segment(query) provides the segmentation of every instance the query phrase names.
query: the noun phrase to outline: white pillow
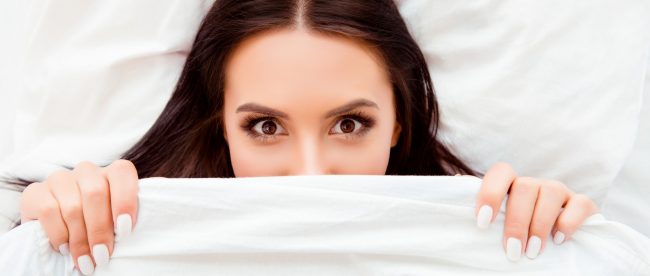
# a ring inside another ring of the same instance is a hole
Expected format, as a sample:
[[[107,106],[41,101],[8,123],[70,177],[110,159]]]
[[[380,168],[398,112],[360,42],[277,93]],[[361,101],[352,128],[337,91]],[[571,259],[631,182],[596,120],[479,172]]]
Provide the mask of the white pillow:
[[[84,159],[104,164],[116,159],[142,136],[156,119],[171,95],[200,22],[213,1],[199,0],[87,1],[63,0],[54,5],[42,0],[32,0],[26,16],[31,19],[25,28],[25,39],[29,38],[23,63],[24,69],[18,74],[19,80],[13,81],[15,88],[9,91],[16,99],[15,121],[8,131],[14,138],[6,156],[0,160],[0,171],[24,177],[42,178],[56,168],[53,164],[73,166]],[[34,166],[43,166],[35,171]]]
[[[444,1],[408,0],[403,3],[401,9],[428,60],[442,115],[440,137],[476,170],[484,171],[497,161],[510,162],[519,174],[560,180],[577,192],[586,193],[600,203],[631,149],[638,124],[647,58],[650,46],[650,8],[646,0],[616,1],[533,1]]]
[[[15,113],[15,103],[16,97],[20,94],[17,88],[17,80],[20,76],[18,68],[23,64],[24,50],[27,38],[25,34],[25,26],[28,18],[26,14],[29,9],[28,1],[2,1],[0,4],[0,18],[2,18],[4,24],[0,24],[0,35],[4,38],[13,38],[11,39],[3,39],[0,47],[0,75],[0,163],[13,149],[13,124]]]

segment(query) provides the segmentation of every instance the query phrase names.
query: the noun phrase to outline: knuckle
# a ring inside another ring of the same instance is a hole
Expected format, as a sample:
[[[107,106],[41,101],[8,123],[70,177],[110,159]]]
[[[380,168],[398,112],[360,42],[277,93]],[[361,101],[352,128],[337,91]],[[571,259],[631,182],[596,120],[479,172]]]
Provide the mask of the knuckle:
[[[82,189],[82,197],[88,202],[95,202],[108,198],[108,190],[99,185],[88,185]]]
[[[47,236],[51,243],[59,245],[68,242],[68,234],[67,229],[63,228],[58,228],[54,229],[53,227],[44,224],[42,228],[49,228],[49,231],[46,231]]]
[[[93,168],[92,171],[86,171],[80,175],[78,183],[80,192],[82,197],[89,202],[95,202],[92,200],[99,200],[108,196],[108,190],[107,183],[103,176],[99,172],[99,168]]]
[[[122,172],[135,171],[135,167],[133,163],[131,161],[123,159],[121,159],[114,161],[109,167],[109,172],[118,173]]]
[[[512,169],[511,165],[508,163],[503,161],[499,161],[494,164],[495,167],[499,167],[505,169]]]
[[[508,163],[501,161],[499,161],[493,165],[493,168],[505,171],[513,175],[515,174],[514,168]]]
[[[582,223],[575,220],[572,220],[566,217],[562,216],[560,216],[557,221],[556,224],[558,229],[563,229],[562,231],[566,233],[568,229],[576,229]]]
[[[541,184],[539,188],[541,193],[548,195],[562,195],[566,198],[567,193],[567,189],[565,185],[561,182],[553,180],[549,181],[545,181],[545,182]]]
[[[66,221],[72,221],[81,219],[83,216],[81,205],[80,203],[69,203],[61,207],[61,212],[63,216]]]
[[[565,185],[561,182],[554,180],[548,180],[550,181],[546,181],[541,185],[540,189],[542,189],[551,193],[556,194],[560,194],[565,192],[566,190],[566,185]]]
[[[113,162],[112,164],[105,168],[105,174],[110,184],[112,185],[114,181],[122,181],[130,179],[138,179],[137,171],[134,165],[131,161],[121,159]]]
[[[97,167],[95,164],[89,161],[81,161],[81,162],[77,164],[77,165],[74,169],[74,171],[83,171],[96,169]]]
[[[29,185],[23,190],[22,194],[21,201],[25,201],[27,198],[31,198],[32,195],[36,195],[45,188],[43,184],[39,182],[36,182]]]
[[[583,194],[577,194],[572,197],[573,198],[571,199],[575,201],[576,205],[584,209],[585,211],[590,212],[594,212],[598,209],[597,208],[596,204],[587,196]]]
[[[39,185],[36,185],[39,183],[33,183],[29,185],[23,190],[23,195],[25,194],[29,194],[33,192],[39,188]]]
[[[72,181],[74,180],[74,176],[71,171],[67,170],[58,170],[48,175],[46,182],[50,185],[56,185],[56,184],[61,182]]]
[[[520,192],[525,193],[536,190],[538,186],[536,179],[529,177],[517,177],[513,183],[512,186],[512,190],[515,192]]]
[[[535,185],[536,182],[537,184],[537,179],[532,177],[524,176],[520,177],[517,177],[515,181],[515,182],[519,182],[522,185]]]
[[[52,236],[48,236],[48,238],[53,249],[54,249],[57,251],[59,251],[59,246],[63,244],[68,242],[67,237],[68,236],[58,235],[54,235]]]
[[[42,207],[41,207],[38,215],[40,219],[60,215],[60,212],[59,207],[57,203],[53,201],[47,201],[43,203]]]

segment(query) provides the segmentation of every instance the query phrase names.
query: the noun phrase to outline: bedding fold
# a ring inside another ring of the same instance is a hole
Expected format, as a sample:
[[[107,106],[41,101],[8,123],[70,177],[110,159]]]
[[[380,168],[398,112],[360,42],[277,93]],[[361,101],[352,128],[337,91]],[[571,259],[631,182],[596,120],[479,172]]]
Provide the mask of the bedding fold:
[[[610,221],[598,214],[589,218],[570,240],[561,245],[552,244],[550,237],[543,252],[534,261],[524,257],[516,263],[507,260],[502,244],[504,213],[503,207],[489,229],[481,230],[475,226],[474,202],[481,180],[470,176],[396,176],[322,175],[215,179],[177,179],[153,178],[140,180],[138,221],[130,236],[117,242],[109,264],[96,270],[94,275],[254,275],[430,275],[434,273],[457,275],[491,274],[562,275],[650,275],[650,239],[622,224]],[[39,223],[35,221],[26,223],[0,237],[0,275],[80,275],[73,267],[72,258],[58,253],[51,248]]]

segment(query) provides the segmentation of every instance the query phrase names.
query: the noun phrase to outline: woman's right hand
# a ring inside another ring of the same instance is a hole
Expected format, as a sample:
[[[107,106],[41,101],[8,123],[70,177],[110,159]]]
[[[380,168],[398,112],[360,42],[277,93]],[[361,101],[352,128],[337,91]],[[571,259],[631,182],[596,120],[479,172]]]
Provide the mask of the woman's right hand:
[[[24,190],[21,202],[21,223],[33,220],[39,220],[54,249],[65,255],[71,254],[77,268],[85,275],[92,274],[95,267],[107,264],[112,253],[115,239],[119,239],[129,235],[135,222],[138,205],[138,178],[136,168],[129,160],[117,160],[108,166],[101,168],[89,162],[81,162],[72,171],[62,170],[50,174],[44,182],[37,182],[30,185]]]

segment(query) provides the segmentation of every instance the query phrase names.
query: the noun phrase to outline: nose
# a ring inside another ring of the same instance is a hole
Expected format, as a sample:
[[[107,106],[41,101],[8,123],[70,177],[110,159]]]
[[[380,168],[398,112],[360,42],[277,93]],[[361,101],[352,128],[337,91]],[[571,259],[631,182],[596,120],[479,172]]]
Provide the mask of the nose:
[[[326,161],[321,147],[315,139],[304,141],[297,147],[295,157],[290,160],[292,168],[290,174],[293,175],[317,175],[328,174],[329,170],[326,166]]]

